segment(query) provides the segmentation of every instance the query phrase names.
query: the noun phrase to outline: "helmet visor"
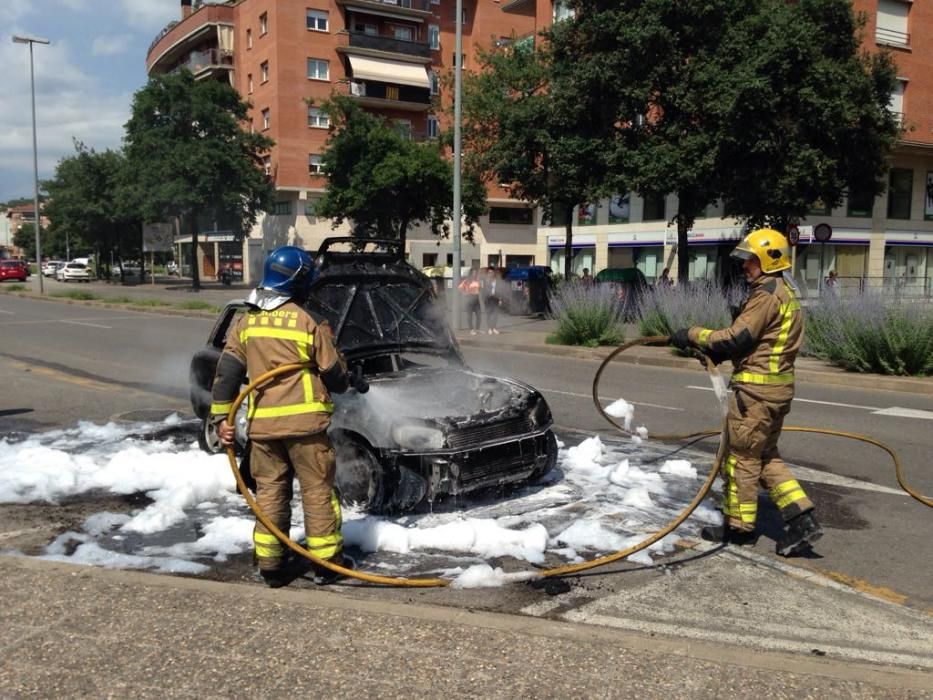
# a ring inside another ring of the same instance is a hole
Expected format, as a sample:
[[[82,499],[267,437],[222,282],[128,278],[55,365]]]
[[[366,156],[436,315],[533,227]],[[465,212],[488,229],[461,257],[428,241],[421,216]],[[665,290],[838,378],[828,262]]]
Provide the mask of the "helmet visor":
[[[743,262],[757,256],[752,252],[739,246],[738,246],[730,253],[730,257],[738,261]]]

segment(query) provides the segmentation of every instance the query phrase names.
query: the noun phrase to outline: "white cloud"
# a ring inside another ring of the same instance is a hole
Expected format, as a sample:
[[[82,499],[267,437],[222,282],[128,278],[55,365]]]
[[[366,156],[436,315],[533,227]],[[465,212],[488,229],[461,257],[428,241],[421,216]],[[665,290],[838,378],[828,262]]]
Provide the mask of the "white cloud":
[[[180,19],[180,3],[176,0],[118,0],[128,24],[138,29],[153,32],[153,36],[158,32],[170,21]]]
[[[92,45],[92,51],[93,55],[101,56],[114,55],[124,53],[130,47],[131,39],[130,35],[113,35],[109,36],[100,36],[95,38]]]
[[[3,0],[0,4],[0,26],[8,26],[17,21],[30,12],[32,8],[30,0]]]
[[[73,11],[78,12],[82,11],[87,9],[87,0],[58,0],[59,3],[64,7]]]

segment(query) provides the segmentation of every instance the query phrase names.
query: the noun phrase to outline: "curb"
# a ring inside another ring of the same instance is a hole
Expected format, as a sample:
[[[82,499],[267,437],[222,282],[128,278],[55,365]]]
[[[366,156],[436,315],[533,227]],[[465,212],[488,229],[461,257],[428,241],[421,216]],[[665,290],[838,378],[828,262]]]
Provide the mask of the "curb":
[[[157,313],[165,315],[215,319],[218,312],[211,310],[183,309],[174,307],[170,304],[162,305],[137,305],[130,303],[109,303],[99,300],[76,299],[65,297],[54,297],[26,292],[7,292],[6,295],[35,300],[73,305],[77,305],[100,308],[115,309],[145,313]]]
[[[837,370],[824,371],[796,368],[798,382],[808,382],[922,395],[933,396],[933,380],[869,374],[860,374]],[[522,345],[507,343],[488,344],[471,338],[458,336],[457,339],[462,347],[493,348],[509,351],[536,354],[569,357],[600,362],[604,360],[614,348],[587,348],[547,344],[537,345]],[[628,364],[694,371],[698,373],[705,372],[698,364],[696,360],[671,356],[656,356],[633,354],[622,354],[615,360]]]

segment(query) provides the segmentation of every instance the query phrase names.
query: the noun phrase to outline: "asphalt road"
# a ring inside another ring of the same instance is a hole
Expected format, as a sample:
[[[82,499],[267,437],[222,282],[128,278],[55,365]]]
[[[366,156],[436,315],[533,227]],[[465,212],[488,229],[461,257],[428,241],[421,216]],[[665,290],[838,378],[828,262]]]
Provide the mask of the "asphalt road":
[[[0,300],[0,432],[32,431],[70,424],[79,419],[99,421],[146,411],[187,410],[187,368],[190,355],[204,342],[213,320],[72,305],[4,296]],[[812,559],[796,559],[795,564],[828,572],[833,577],[922,609],[933,610],[933,542],[929,539],[931,512],[897,491],[893,470],[884,454],[870,447],[818,436],[786,435],[781,445],[788,462],[807,468],[798,474],[817,503],[828,532]],[[933,397],[826,385],[800,386],[788,424],[817,426],[870,435],[897,448],[913,485],[923,493],[933,493]],[[607,401],[622,397],[637,404],[636,419],[654,433],[687,432],[717,425],[718,407],[702,372],[617,364],[606,375],[600,395]],[[552,406],[556,423],[567,441],[608,428],[591,405],[590,390],[597,362],[473,347],[464,349],[467,360],[474,368],[524,379],[544,391]],[[778,524],[772,508],[762,508],[762,524],[766,535],[777,535]],[[763,536],[755,551],[770,557],[771,540]]]

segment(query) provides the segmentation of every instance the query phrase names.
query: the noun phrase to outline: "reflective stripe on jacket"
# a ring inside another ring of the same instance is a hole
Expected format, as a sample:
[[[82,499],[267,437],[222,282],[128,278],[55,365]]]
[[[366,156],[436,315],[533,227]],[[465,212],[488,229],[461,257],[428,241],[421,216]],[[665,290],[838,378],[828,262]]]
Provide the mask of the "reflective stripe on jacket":
[[[713,330],[695,326],[689,329],[690,340],[713,355],[732,358],[735,368],[732,378],[733,383],[768,386],[793,384],[796,355],[803,340],[804,324],[800,303],[793,291],[780,276],[762,275],[752,285],[751,293],[730,328]]]
[[[315,433],[328,428],[333,407],[330,395],[320,377],[321,372],[339,366],[341,374],[346,372],[346,363],[335,347],[329,325],[324,321],[317,321],[299,305],[290,301],[276,309],[268,311],[252,307],[237,317],[228,333],[225,347],[219,362],[213,390],[212,414],[227,413],[240,388],[235,376],[237,364],[251,378],[255,378],[275,368],[288,364],[311,362],[311,367],[276,377],[253,392],[248,400],[249,436],[255,439],[274,439]]]

